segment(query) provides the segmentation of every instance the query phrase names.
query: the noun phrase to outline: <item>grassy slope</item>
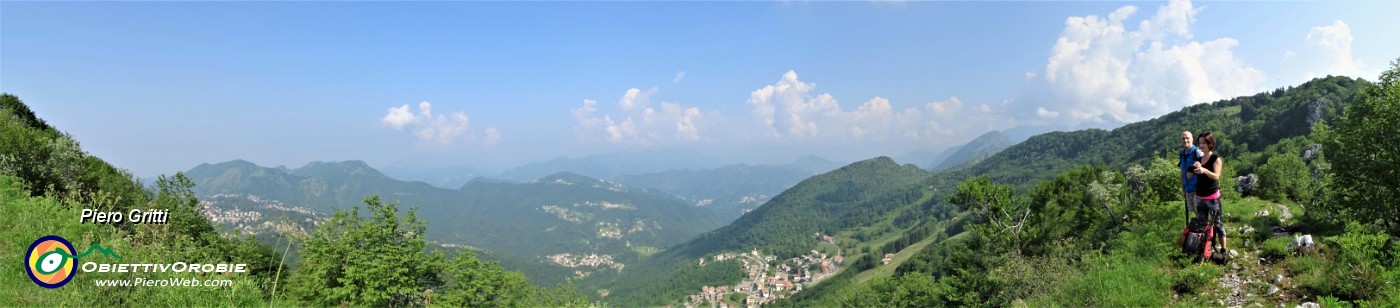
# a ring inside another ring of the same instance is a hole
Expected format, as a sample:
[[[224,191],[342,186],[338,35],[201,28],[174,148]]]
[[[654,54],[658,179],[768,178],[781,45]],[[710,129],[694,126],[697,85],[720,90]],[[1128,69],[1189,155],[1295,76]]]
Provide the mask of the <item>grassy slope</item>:
[[[1316,279],[1317,273],[1300,271],[1299,263],[1332,258],[1329,251],[1309,253],[1291,253],[1276,259],[1268,258],[1258,241],[1252,240],[1246,245],[1245,238],[1276,238],[1268,234],[1240,233],[1241,227],[1250,226],[1257,232],[1270,232],[1257,228],[1275,224],[1280,218],[1283,207],[1288,207],[1293,217],[1281,221],[1283,226],[1290,226],[1303,219],[1301,209],[1295,205],[1284,205],[1254,198],[1224,203],[1225,224],[1230,236],[1229,248],[1240,254],[1225,265],[1191,262],[1175,250],[1183,220],[1180,202],[1163,203],[1151,210],[1149,223],[1124,232],[1112,242],[1108,253],[1088,257],[1080,269],[1038,274],[1064,276],[1056,285],[1056,291],[1043,296],[1018,301],[1018,305],[1033,307],[1058,306],[1163,306],[1186,307],[1221,306],[1290,306],[1319,301],[1300,291],[1307,279]],[[1400,289],[1393,285],[1381,291],[1391,295],[1390,300],[1400,300]],[[1272,283],[1276,275],[1283,278],[1278,284]],[[1315,236],[1321,246],[1326,237]],[[1258,216],[1261,210],[1268,210],[1268,216]],[[1278,287],[1275,293],[1269,294],[1271,287]],[[1303,274],[1313,275],[1309,277],[1295,277]],[[1292,239],[1287,235],[1277,238]],[[1264,257],[1270,261],[1260,261]]]
[[[894,254],[890,265],[881,265],[866,271],[862,272],[856,276],[855,280],[857,284],[864,283],[875,278],[888,278],[892,276],[897,267],[916,253],[934,242],[936,237],[930,236]]]
[[[78,223],[83,205],[47,197],[28,197],[14,177],[0,177],[0,214],[0,252],[0,259],[12,261],[24,258],[25,251],[34,240],[45,235],[59,235],[69,240],[78,252],[85,251],[90,244],[97,243],[112,250],[122,258],[117,260],[95,253],[83,258],[82,262],[113,263],[168,263],[179,262],[219,263],[208,256],[199,254],[187,240],[160,237],[164,232],[159,225],[137,225],[132,232],[122,232],[108,224]],[[126,305],[233,306],[268,305],[258,285],[271,282],[257,281],[246,273],[219,278],[233,280],[233,287],[97,287],[95,281],[101,279],[127,279],[142,278],[150,280],[173,278],[211,279],[195,273],[92,273],[79,271],[69,283],[56,289],[46,289],[33,284],[25,273],[26,269],[20,262],[0,262],[0,302],[0,306],[86,306],[93,307]]]

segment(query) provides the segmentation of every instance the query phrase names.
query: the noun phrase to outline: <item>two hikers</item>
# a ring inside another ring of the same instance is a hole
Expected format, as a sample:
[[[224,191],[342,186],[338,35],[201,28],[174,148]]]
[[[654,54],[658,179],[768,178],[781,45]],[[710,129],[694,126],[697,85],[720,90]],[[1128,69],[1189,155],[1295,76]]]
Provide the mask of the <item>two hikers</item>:
[[[1221,211],[1219,179],[1223,169],[1223,161],[1216,152],[1218,144],[1213,133],[1208,131],[1199,136],[1199,147],[1194,143],[1190,132],[1186,131],[1181,134],[1183,149],[1179,154],[1178,166],[1181,168],[1185,203],[1188,212],[1196,212],[1198,217],[1207,215],[1212,218],[1212,223],[1217,236],[1220,240],[1222,250],[1226,248],[1228,243],[1221,218]]]

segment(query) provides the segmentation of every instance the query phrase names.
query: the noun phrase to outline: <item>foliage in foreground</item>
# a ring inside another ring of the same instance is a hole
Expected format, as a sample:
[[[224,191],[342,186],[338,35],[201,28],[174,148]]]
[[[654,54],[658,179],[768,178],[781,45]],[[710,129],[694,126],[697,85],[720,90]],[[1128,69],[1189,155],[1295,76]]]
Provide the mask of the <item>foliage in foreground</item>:
[[[542,289],[534,287],[521,273],[505,271],[495,264],[479,261],[470,250],[459,250],[450,259],[441,251],[427,251],[427,242],[424,238],[426,223],[417,219],[413,209],[401,215],[396,203],[384,203],[375,195],[364,200],[368,216],[361,216],[359,206],[347,211],[336,211],[335,215],[317,229],[304,245],[303,261],[291,280],[290,291],[305,302],[320,306],[331,306],[344,304],[374,306],[412,306],[435,305],[480,307],[485,306],[588,306],[588,299],[570,288]]]

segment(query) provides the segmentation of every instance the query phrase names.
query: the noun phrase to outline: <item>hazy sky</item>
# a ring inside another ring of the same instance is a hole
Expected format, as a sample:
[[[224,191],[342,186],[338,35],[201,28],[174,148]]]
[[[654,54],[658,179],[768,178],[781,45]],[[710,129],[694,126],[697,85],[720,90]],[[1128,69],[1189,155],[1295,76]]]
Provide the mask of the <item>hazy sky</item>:
[[[1400,54],[1400,2],[777,2],[410,2],[245,2],[37,3],[0,1],[0,91],[16,94],[46,120],[76,137],[88,151],[142,176],[185,170],[198,164],[242,158],[261,164],[299,166],[313,160],[363,159],[372,164],[473,165],[497,170],[546,158],[646,149],[692,148],[736,161],[764,162],[786,160],[807,154],[850,160],[958,145],[990,130],[1029,125],[1144,120],[1194,104],[1291,85],[1332,73],[1373,79]]]

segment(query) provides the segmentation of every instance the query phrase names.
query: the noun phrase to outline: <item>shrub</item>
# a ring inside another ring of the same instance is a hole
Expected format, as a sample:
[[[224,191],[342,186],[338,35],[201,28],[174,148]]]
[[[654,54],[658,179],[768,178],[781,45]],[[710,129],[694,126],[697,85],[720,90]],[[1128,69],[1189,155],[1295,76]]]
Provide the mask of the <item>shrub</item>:
[[[1381,233],[1369,233],[1367,228],[1355,222],[1350,222],[1346,228],[1346,233],[1339,236],[1329,237],[1329,241],[1336,245],[1339,251],[1339,261],[1360,266],[1377,267],[1381,265],[1385,245],[1389,237]]]
[[[1290,267],[1303,290],[1317,296],[1334,296],[1340,300],[1357,301],[1383,299],[1389,289],[1392,294],[1395,287],[1389,280],[1395,276],[1382,267],[1383,249],[1388,237],[1384,234],[1370,233],[1360,224],[1353,222],[1348,224],[1346,233],[1325,239],[1328,244],[1321,251],[1329,253],[1317,256],[1304,256],[1288,260]],[[1330,254],[1331,260],[1323,259]]]
[[[1338,298],[1331,296],[1320,296],[1318,299],[1318,303],[1321,307],[1328,308],[1345,308],[1354,307],[1351,303],[1339,300]]]
[[[1269,239],[1260,243],[1261,256],[1271,262],[1283,259],[1289,255],[1291,250],[1290,243],[1293,241],[1288,237],[1278,237]]]
[[[1268,216],[1255,217],[1250,221],[1249,226],[1254,229],[1253,234],[1248,237],[1256,243],[1262,243],[1272,238],[1273,234],[1271,230],[1273,227],[1281,225],[1281,220],[1272,213]]]

